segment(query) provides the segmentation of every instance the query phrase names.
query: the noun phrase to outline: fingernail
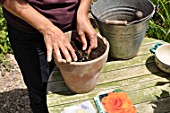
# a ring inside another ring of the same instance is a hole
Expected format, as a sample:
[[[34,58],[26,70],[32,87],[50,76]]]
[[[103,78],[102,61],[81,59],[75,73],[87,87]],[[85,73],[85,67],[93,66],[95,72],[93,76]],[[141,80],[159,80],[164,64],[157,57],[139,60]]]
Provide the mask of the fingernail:
[[[69,58],[68,57],[67,62],[71,62],[71,60],[73,59]]]
[[[84,50],[86,50],[86,47],[81,48]]]
[[[50,56],[49,58],[48,56],[47,61],[50,62],[51,60]]]
[[[61,58],[56,58],[57,62],[60,62],[58,63],[62,62],[62,59]]]
[[[75,60],[73,61],[77,61],[77,57],[73,59]]]

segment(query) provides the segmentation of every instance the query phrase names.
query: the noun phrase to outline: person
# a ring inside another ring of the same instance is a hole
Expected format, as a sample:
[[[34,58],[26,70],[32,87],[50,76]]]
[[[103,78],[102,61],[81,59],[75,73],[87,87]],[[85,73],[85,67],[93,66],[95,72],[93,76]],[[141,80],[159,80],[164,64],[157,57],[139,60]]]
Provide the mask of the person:
[[[7,21],[7,25],[9,38],[14,54],[22,73],[24,81],[27,87],[30,100],[30,104],[31,108],[34,113],[48,113],[48,110],[46,102],[46,91],[48,79],[55,65],[53,58],[53,54],[55,56],[58,62],[65,62],[61,54],[63,54],[67,62],[77,61],[77,57],[74,50],[65,34],[64,33],[71,30],[77,30],[78,35],[80,36],[78,40],[82,43],[82,49],[85,50],[87,49],[87,38],[90,44],[90,45],[87,51],[88,54],[97,47],[97,34],[90,22],[88,16],[89,8],[92,1],[90,0],[0,0],[0,3],[3,7],[3,14]]]

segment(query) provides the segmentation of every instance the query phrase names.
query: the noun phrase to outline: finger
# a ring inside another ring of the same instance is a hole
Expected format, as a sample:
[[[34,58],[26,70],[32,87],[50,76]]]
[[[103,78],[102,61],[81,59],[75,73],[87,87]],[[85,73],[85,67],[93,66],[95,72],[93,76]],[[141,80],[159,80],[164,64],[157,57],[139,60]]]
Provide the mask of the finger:
[[[81,40],[82,46],[82,50],[86,50],[87,46],[87,43],[86,38],[84,33],[80,33],[79,35]]]
[[[63,59],[61,55],[60,51],[58,47],[55,47],[54,52],[54,56],[57,60],[57,61],[61,63],[62,61],[63,63]]]
[[[94,35],[88,38],[90,38],[90,45],[87,51],[87,54],[91,54],[90,53],[93,49],[97,48],[98,44],[97,41],[97,37],[98,36]]]
[[[77,56],[75,52],[75,51],[71,45],[67,47],[71,55],[73,60],[76,61],[77,61]]]
[[[82,43],[81,39],[79,38],[81,37],[76,37],[76,40],[80,43]]]
[[[66,62],[70,63],[72,60],[72,59],[68,50],[67,47],[66,47],[62,45],[61,47],[60,45],[60,50],[61,50],[66,60]]]
[[[47,45],[47,60],[49,63],[52,59],[52,47]]]
[[[87,54],[90,54],[92,51],[93,50],[97,47],[89,46],[88,51],[87,49]]]
[[[91,36],[92,36],[93,44],[94,48],[97,48],[98,46],[98,42],[97,33],[95,32],[93,32]]]

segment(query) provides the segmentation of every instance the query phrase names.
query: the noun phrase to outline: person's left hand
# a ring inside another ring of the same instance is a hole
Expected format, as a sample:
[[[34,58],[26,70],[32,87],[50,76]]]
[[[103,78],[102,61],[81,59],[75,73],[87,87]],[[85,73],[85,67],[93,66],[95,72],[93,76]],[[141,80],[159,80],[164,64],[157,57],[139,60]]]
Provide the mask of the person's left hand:
[[[89,19],[88,16],[89,15],[84,14],[80,14],[78,15],[77,16],[77,30],[79,37],[80,35],[80,40],[82,44],[82,46],[83,48],[81,49],[86,50],[87,48],[87,40],[88,42],[87,38],[88,38],[90,42],[88,43],[90,44],[88,50],[87,49],[87,54],[91,54],[90,53],[93,49],[97,48],[98,44],[97,46],[97,34],[95,30],[91,24]]]

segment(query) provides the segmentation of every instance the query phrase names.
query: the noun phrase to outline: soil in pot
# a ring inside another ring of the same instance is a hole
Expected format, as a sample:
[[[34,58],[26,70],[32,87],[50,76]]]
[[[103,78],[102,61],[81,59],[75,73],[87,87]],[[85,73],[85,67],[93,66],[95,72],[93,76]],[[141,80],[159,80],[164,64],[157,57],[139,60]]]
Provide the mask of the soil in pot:
[[[75,50],[76,54],[78,58],[77,62],[83,62],[92,60],[97,58],[104,54],[105,50],[106,50],[106,46],[102,40],[98,38],[98,47],[92,50],[90,54],[88,55],[86,52],[87,49],[88,51],[89,44],[88,42],[88,46],[86,50],[82,50],[82,44],[77,40],[73,40],[72,39],[71,44]]]

